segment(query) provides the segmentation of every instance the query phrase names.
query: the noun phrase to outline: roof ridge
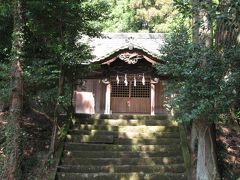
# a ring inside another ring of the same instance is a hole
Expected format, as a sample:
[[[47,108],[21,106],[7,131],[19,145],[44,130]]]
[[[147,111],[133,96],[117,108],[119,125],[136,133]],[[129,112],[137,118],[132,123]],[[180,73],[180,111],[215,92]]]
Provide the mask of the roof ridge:
[[[165,41],[166,34],[162,33],[112,33],[104,32],[106,33],[102,33],[102,37],[90,38],[89,42],[88,43],[92,49],[92,53],[95,58],[94,58],[88,62],[95,62],[100,61],[115,53],[120,50],[125,49],[134,48],[143,50],[146,53],[158,59],[162,55],[160,51],[160,49],[163,45]]]
[[[135,33],[131,32],[127,33],[126,32],[122,33],[110,32],[112,33],[108,32],[104,32],[102,33],[103,37],[101,38],[105,38],[122,39],[127,38],[144,39],[163,39],[166,34],[167,33]]]

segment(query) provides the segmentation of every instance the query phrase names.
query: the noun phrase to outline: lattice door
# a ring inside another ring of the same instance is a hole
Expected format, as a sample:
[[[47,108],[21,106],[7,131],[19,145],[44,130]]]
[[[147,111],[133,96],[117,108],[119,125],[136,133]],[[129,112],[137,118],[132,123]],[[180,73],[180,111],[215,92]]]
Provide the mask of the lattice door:
[[[111,93],[111,109],[114,114],[114,112],[123,113],[150,113],[150,108],[151,100],[150,102],[151,94],[151,86],[149,81],[145,82],[144,86],[141,81],[137,81],[135,87],[133,81],[129,81],[127,86],[125,85],[123,81],[120,81],[118,85],[116,81],[111,81],[111,88],[112,86]]]

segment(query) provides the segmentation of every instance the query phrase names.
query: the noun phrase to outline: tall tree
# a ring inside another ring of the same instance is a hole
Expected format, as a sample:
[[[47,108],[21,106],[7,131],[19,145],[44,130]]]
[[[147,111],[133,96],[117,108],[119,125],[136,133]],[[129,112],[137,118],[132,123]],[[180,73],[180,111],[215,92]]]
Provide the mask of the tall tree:
[[[217,16],[216,24],[216,28],[215,39],[217,48],[221,51],[221,60],[224,64],[226,68],[225,83],[224,90],[228,97],[228,101],[231,107],[225,109],[228,109],[228,117],[230,122],[237,122],[240,126],[240,87],[238,82],[240,81],[240,70],[239,72],[240,64],[239,58],[240,56],[240,48],[239,50],[240,42],[240,20],[238,15],[240,12],[240,2],[233,0],[222,0],[218,6],[219,16]]]
[[[90,36],[99,36],[101,27],[100,23],[104,18],[107,12],[107,5],[104,1],[96,0],[90,2],[86,0],[80,1],[76,0],[69,2],[70,1],[61,0],[54,2],[47,0],[43,1],[27,1],[27,7],[29,11],[28,16],[28,28],[29,43],[27,49],[27,54],[28,58],[24,65],[29,67],[28,72],[33,75],[26,77],[34,81],[27,86],[35,98],[36,94],[44,102],[44,97],[48,97],[47,101],[52,101],[50,105],[56,110],[49,112],[54,115],[53,134],[53,139],[55,139],[57,127],[57,116],[64,108],[69,114],[69,105],[71,105],[71,96],[76,77],[75,77],[79,72],[83,72],[81,63],[85,60],[91,58],[89,49],[85,44],[76,45],[76,40],[82,37],[84,34]],[[54,150],[54,142],[53,140],[50,148],[53,153]],[[46,79],[43,78],[37,74],[39,71]],[[40,84],[35,80],[40,78]],[[40,68],[33,71],[33,67]],[[36,90],[31,88],[37,88],[36,86],[40,88]],[[49,99],[49,93],[53,96]],[[46,92],[46,94],[41,94],[42,92]],[[68,89],[67,93],[64,92]],[[32,87],[30,85],[35,85]]]
[[[7,141],[14,145],[10,154],[8,163],[10,168],[6,176],[12,179],[19,177],[17,170],[21,171],[19,155],[20,151],[20,131],[19,122],[23,108],[23,82],[24,84],[24,91],[26,91],[24,99],[24,107],[34,107],[44,111],[52,116],[55,103],[61,104],[57,111],[57,115],[65,110],[65,104],[70,105],[71,101],[72,86],[74,86],[75,75],[88,71],[80,64],[85,60],[91,58],[89,47],[83,44],[76,45],[76,40],[83,34],[91,36],[96,36],[100,35],[101,26],[100,22],[106,17],[108,5],[104,1],[98,0],[89,1],[85,0],[81,1],[76,0],[72,1],[58,0],[59,1],[45,0],[13,0],[14,6],[14,15],[7,16],[4,20],[0,19],[1,22],[6,21],[5,25],[0,27],[0,35],[12,34],[12,38],[7,36],[1,37],[0,48],[0,61],[5,63],[8,55],[3,53],[7,48],[11,49],[12,76],[11,91],[11,109],[9,124],[6,133]],[[10,1],[4,0],[0,0],[0,10],[2,10],[2,3],[10,4]],[[2,77],[6,78],[1,71],[0,74],[1,88],[2,86]],[[11,13],[13,6],[8,6]],[[3,11],[0,11],[0,18],[2,18]],[[13,22],[14,18],[14,27],[12,31]],[[24,71],[24,83],[23,80],[23,69]],[[7,44],[1,40],[6,40]],[[25,12],[23,17],[23,8]],[[54,132],[57,126],[57,124],[54,128]],[[0,69],[3,68],[1,63]],[[24,20],[26,22],[24,27]],[[8,149],[3,150],[8,151]]]
[[[96,36],[100,35],[101,24],[100,24],[107,12],[107,4],[103,1],[96,0],[90,2],[85,0],[81,1],[75,0],[70,2],[62,0],[54,2],[47,0],[43,1],[27,1],[28,17],[28,40],[26,52],[27,59],[24,64],[27,69],[27,79],[29,83],[27,83],[27,88],[34,97],[39,96],[41,97],[41,101],[45,101],[43,92],[55,98],[56,98],[56,87],[62,82],[61,84],[68,83],[70,79],[76,71],[76,66],[81,66],[82,62],[90,57],[90,52],[86,46],[87,45],[76,46],[76,41],[82,33],[91,36]],[[61,81],[58,81],[59,75],[64,76]],[[40,72],[43,76],[38,76]]]
[[[14,22],[12,38],[11,62],[12,63],[11,72],[11,98],[10,115],[8,123],[9,133],[7,138],[12,140],[7,141],[10,142],[10,152],[7,163],[7,168],[6,175],[7,179],[19,179],[21,172],[21,135],[20,122],[22,117],[23,105],[23,72],[21,64],[23,59],[24,35],[24,27],[23,8],[24,0],[14,0]]]
[[[215,134],[215,125],[213,121],[210,121],[206,116],[201,118],[194,121],[192,126],[197,132],[198,143],[197,154],[197,172],[196,179],[201,179],[212,180],[219,178],[216,154],[216,147],[215,143],[216,139]],[[201,46],[207,52],[208,49],[212,47],[212,25],[211,16],[210,12],[212,7],[212,0],[202,1],[196,0],[192,0],[192,8],[193,16],[192,14],[193,24],[192,23],[193,31],[193,47]],[[203,56],[200,61],[200,65],[202,68],[208,70],[204,67],[208,66],[207,61],[207,57],[206,53],[201,55]]]
[[[166,64],[157,67],[160,73],[170,74],[172,78],[168,82],[168,86],[170,93],[174,94],[170,101],[175,110],[175,117],[182,122],[192,124],[192,130],[191,134],[192,138],[191,148],[194,155],[195,153],[197,168],[196,179],[215,179],[219,178],[218,168],[216,158],[215,139],[215,123],[227,120],[222,117],[229,117],[233,111],[235,120],[239,110],[237,104],[239,104],[239,87],[239,83],[240,74],[235,67],[239,68],[239,43],[237,39],[238,35],[236,32],[239,27],[239,19],[236,18],[239,11],[239,3],[234,0],[228,3],[221,1],[221,3],[212,5],[213,1],[201,1],[197,0],[187,1],[175,0],[176,4],[180,7],[180,11],[186,15],[192,17],[192,32],[188,31],[189,27],[180,22],[178,24],[178,28],[174,29],[169,39],[166,40],[166,44],[162,51],[162,59],[166,61]],[[225,24],[232,24],[231,31]],[[213,29],[213,24],[217,25],[217,29]]]

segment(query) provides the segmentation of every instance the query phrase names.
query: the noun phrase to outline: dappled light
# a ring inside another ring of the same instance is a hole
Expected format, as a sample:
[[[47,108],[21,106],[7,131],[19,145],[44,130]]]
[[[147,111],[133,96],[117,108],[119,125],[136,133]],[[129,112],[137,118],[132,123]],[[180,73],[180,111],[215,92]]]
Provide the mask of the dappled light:
[[[239,0],[116,0],[58,0],[0,0],[0,180],[29,179],[76,180],[81,179],[96,180],[171,180],[202,179],[206,180],[229,179],[240,180],[240,64],[240,41]]]
[[[69,133],[72,137],[66,139],[64,152],[59,165],[57,175],[59,179],[74,179],[86,177],[100,179],[124,179],[129,180],[152,179],[165,177],[172,179],[185,179],[185,167],[183,163],[182,151],[180,145],[179,133],[177,124],[167,119],[160,116],[153,116],[133,115],[135,116],[121,115],[117,116],[113,115],[98,117],[100,116],[90,116],[86,117],[79,115],[74,125],[70,128]]]
[[[71,138],[73,137],[69,134],[65,137],[69,140],[73,139]]]

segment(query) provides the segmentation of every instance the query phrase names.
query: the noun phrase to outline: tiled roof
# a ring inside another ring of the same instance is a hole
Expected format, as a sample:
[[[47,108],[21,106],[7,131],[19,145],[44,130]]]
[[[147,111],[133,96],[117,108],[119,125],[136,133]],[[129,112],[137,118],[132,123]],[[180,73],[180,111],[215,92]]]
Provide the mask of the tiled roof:
[[[164,43],[164,34],[158,33],[103,33],[103,36],[100,38],[93,38],[89,40],[89,44],[92,48],[93,49],[92,53],[95,58],[90,62],[95,62],[100,61],[104,59],[118,51],[124,49],[129,49],[133,48],[140,49],[151,55],[156,58],[159,58],[160,54],[160,48]]]

